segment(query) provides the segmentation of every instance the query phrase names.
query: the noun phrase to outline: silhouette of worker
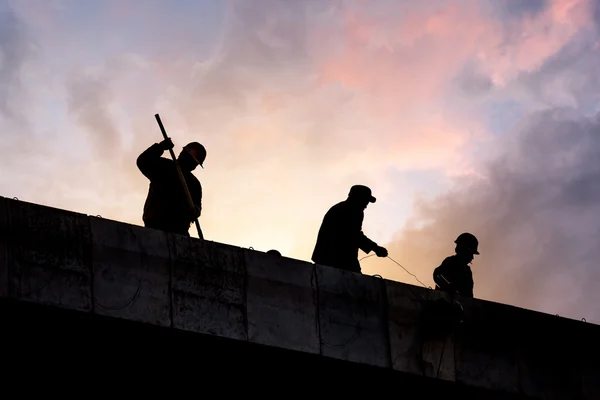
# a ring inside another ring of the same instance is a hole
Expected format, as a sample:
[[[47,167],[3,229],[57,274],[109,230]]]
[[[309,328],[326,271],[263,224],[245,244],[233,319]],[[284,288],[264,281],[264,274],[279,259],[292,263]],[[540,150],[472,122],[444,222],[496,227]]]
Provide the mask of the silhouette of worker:
[[[365,236],[362,230],[364,211],[369,203],[375,203],[376,198],[372,196],[371,191],[368,187],[361,185],[356,185],[351,188],[347,199],[331,207],[325,215],[320,228],[311,260],[316,263],[355,272],[361,273],[361,268],[358,258],[358,249],[362,250],[367,254],[373,251],[380,257],[387,257],[387,250]]]
[[[200,182],[192,173],[197,165],[202,165],[206,157],[206,150],[200,143],[194,142],[187,144],[180,153],[177,159],[195,207],[191,210],[185,191],[178,174],[173,160],[161,157],[165,151],[174,147],[170,137],[159,143],[155,143],[137,157],[137,165],[140,171],[150,180],[149,189],[143,212],[143,220],[146,227],[158,229],[165,231],[189,236],[189,228],[192,222],[201,215],[202,205],[202,188]]]
[[[272,249],[266,252],[266,254],[267,254],[280,257],[282,256],[280,252],[278,250]]]
[[[468,264],[472,261],[475,255],[479,255],[478,248],[478,241],[476,237],[470,233],[461,233],[456,240],[455,255],[445,258],[441,265],[434,270],[433,277],[436,284],[436,290],[440,290],[458,294],[465,297],[473,297],[473,290],[474,284],[471,269]]]

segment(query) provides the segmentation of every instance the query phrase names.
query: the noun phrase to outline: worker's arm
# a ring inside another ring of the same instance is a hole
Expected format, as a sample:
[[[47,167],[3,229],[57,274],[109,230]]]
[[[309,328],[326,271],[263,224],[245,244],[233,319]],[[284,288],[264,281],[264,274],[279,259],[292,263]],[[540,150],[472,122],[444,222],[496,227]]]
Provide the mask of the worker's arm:
[[[358,247],[362,250],[367,254],[374,250],[378,257],[387,257],[387,250],[379,245],[364,234],[362,230],[363,214],[359,214],[361,215],[356,217],[355,225],[354,229],[358,229],[357,238],[358,243]]]
[[[155,177],[160,169],[160,161],[164,151],[174,147],[171,139],[166,139],[159,143],[155,143],[138,156],[136,163],[140,171],[149,179],[151,179]]]
[[[434,281],[442,290],[452,292],[456,291],[453,283],[448,279],[450,266],[450,262],[448,258],[443,261],[441,265],[436,268],[433,273],[433,277]]]
[[[474,282],[472,277],[472,273],[473,272],[469,271],[467,277],[467,281],[464,289],[464,293],[460,293],[464,296],[473,298],[474,296]]]
[[[361,231],[358,234],[358,238],[359,248],[368,254],[372,251],[376,250],[379,246],[375,242],[370,239]]]
[[[199,182],[198,183],[196,187],[195,187],[193,191],[190,192],[191,197],[192,195],[192,200],[194,204],[194,217],[196,218],[200,217],[202,210],[202,188]]]

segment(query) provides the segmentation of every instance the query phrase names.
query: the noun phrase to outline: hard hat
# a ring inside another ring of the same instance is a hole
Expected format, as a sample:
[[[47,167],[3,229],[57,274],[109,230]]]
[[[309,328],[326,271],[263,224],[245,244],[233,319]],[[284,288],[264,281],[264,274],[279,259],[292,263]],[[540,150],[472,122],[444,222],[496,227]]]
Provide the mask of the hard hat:
[[[365,199],[369,201],[370,203],[374,203],[376,202],[376,198],[372,196],[371,189],[366,186],[362,185],[355,185],[351,187],[348,197],[355,197]]]
[[[203,145],[197,142],[191,142],[184,147],[184,150],[191,155],[194,160],[203,168],[203,163],[205,160],[207,154],[206,150]]]
[[[461,234],[460,234],[455,241],[456,244],[463,246],[469,249],[475,254],[479,255],[478,248],[478,240],[473,234],[466,232]]]

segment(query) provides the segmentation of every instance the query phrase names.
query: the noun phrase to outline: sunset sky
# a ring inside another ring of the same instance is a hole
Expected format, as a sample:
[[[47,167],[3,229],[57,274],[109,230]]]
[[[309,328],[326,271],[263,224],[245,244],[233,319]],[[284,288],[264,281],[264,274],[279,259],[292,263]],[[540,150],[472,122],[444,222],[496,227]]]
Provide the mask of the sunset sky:
[[[476,297],[600,324],[600,0],[300,0],[119,0],[91,1],[63,0],[0,0],[0,195],[140,225],[148,182],[134,164],[139,153],[162,138],[153,115],[158,112],[178,152],[188,141],[200,141],[209,152],[203,168],[194,170],[204,189],[202,225],[206,239],[259,250],[279,249],[283,255],[309,261],[321,219],[330,206],[345,199],[352,184],[368,184],[377,200],[365,210],[364,232],[428,285],[433,285],[432,272],[454,249],[453,239],[465,230],[479,237],[481,254],[473,261]],[[371,257],[362,261],[363,272],[413,284],[419,284],[390,260]]]

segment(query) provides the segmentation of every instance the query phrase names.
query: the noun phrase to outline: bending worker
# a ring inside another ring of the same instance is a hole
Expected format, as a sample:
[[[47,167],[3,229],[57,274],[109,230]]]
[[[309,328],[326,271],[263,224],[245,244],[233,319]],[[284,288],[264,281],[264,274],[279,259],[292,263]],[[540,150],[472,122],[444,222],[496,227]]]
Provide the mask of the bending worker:
[[[142,153],[137,159],[137,165],[140,171],[150,180],[149,189],[143,212],[143,219],[145,227],[157,229],[178,234],[189,236],[189,228],[192,222],[201,215],[202,205],[202,186],[192,172],[198,165],[202,166],[206,156],[206,150],[200,143],[194,142],[187,144],[180,153],[177,160],[185,180],[195,208],[191,209],[183,186],[179,177],[173,160],[161,157],[165,151],[174,147],[170,137],[159,143],[155,143]]]
[[[468,264],[472,262],[474,255],[479,255],[478,248],[478,241],[476,237],[470,233],[461,233],[456,240],[455,255],[445,258],[441,265],[434,270],[433,274],[433,278],[436,284],[436,290],[440,290],[458,294],[465,297],[473,297],[473,292],[474,284],[471,269]]]
[[[372,196],[371,191],[367,186],[356,185],[351,188],[347,199],[331,207],[324,217],[318,235],[315,247],[312,256],[312,261],[318,264],[325,265],[354,272],[361,273],[361,268],[358,258],[358,250],[362,249],[367,254],[373,251],[380,257],[386,257],[388,253],[386,249],[382,247],[364,235],[362,231],[362,224],[364,217],[364,211],[369,203],[375,203],[376,198]]]

